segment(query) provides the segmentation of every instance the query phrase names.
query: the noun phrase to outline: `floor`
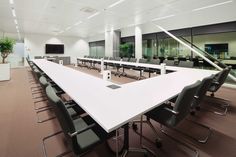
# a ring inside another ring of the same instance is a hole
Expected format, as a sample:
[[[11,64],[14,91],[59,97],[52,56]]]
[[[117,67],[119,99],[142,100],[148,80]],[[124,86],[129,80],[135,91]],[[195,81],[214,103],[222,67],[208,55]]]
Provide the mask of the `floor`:
[[[37,123],[37,117],[36,112],[34,109],[34,102],[42,98],[34,98],[40,95],[31,95],[31,88],[33,84],[29,83],[29,79],[32,77],[26,68],[17,68],[11,70],[11,80],[6,82],[0,82],[0,98],[1,102],[0,119],[0,123],[1,127],[0,132],[0,157],[43,157],[42,148],[42,138],[61,129],[56,119],[43,123]],[[170,130],[167,131],[175,137],[182,140],[200,151],[200,157],[236,157],[236,96],[236,90],[225,88],[221,88],[215,95],[229,100],[230,106],[227,116],[219,116],[203,110],[197,113],[196,117],[189,117],[198,122],[203,123],[213,129],[213,133],[209,140],[206,144],[200,144],[182,136]],[[144,141],[144,144],[153,150],[158,157],[182,157],[193,156],[194,154],[186,149],[181,145],[173,141],[164,135],[159,131],[158,135],[162,140],[163,147],[159,149],[154,145]],[[59,135],[46,142],[46,147],[49,157],[53,157],[67,149],[63,141],[63,135]],[[184,121],[178,128],[181,129],[190,134],[197,136],[202,136],[207,132],[201,128],[188,121]],[[105,144],[101,144],[92,151],[85,155],[85,157],[110,157],[114,156],[107,148]],[[139,136],[130,129],[130,143],[131,147],[140,147],[139,142]],[[138,81],[132,78],[120,77],[112,76],[112,80],[116,83],[122,84],[134,81]],[[88,73],[97,77],[102,77],[97,71],[78,67],[75,69]],[[144,134],[154,141],[155,135],[146,124],[144,127]],[[53,112],[48,112],[40,113],[38,118],[43,119],[53,115]],[[45,102],[36,103],[37,106],[41,106],[45,105]],[[130,157],[143,156],[136,154],[129,154]],[[153,122],[156,128],[159,129],[159,123]],[[201,105],[207,107],[206,102]],[[136,74],[135,72],[131,71],[131,75]],[[72,153],[66,156],[74,156]]]

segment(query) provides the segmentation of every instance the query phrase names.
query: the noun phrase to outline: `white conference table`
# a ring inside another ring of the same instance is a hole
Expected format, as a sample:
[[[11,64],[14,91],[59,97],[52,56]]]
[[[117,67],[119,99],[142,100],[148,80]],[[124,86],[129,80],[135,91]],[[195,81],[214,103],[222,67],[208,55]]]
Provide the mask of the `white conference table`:
[[[103,60],[105,64],[106,63],[110,63],[122,65],[126,65],[134,67],[153,68],[151,69],[160,69],[162,68],[161,65],[150,64],[146,63],[130,62],[121,61],[109,60]],[[189,68],[182,67],[172,66],[165,66],[166,68],[166,70],[171,71],[187,71],[185,70],[189,71]],[[81,60],[82,62],[82,60],[91,61],[100,62],[101,64],[101,59],[88,58],[78,57],[77,60]],[[199,69],[194,69],[192,68],[190,69],[198,71]],[[201,70],[205,71],[209,71],[210,70],[201,69]]]
[[[206,77],[216,72],[217,71],[201,70],[196,70],[188,69],[154,77],[151,78],[122,85],[117,85],[121,88],[113,89],[106,86],[110,85],[114,85],[114,83],[107,81],[101,79],[81,72],[68,67],[51,62],[44,59],[34,59],[33,62],[42,70],[82,108],[106,131],[109,133],[117,129],[131,121],[135,118],[157,107],[166,101],[178,95],[185,86],[195,83],[197,80],[201,80]]]

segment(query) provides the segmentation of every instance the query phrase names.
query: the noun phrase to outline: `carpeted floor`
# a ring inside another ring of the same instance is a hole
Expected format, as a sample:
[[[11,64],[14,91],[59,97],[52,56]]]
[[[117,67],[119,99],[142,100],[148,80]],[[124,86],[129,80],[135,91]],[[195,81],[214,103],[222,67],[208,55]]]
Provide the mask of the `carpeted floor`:
[[[43,123],[37,123],[37,117],[36,112],[34,109],[34,102],[42,98],[32,98],[40,96],[40,94],[31,95],[31,88],[33,84],[29,83],[29,78],[32,77],[26,68],[20,68],[11,70],[11,80],[6,82],[0,82],[0,100],[1,104],[0,115],[0,123],[1,127],[0,132],[0,157],[42,157],[42,138],[61,129],[56,119]],[[230,106],[227,116],[219,116],[209,112],[202,111],[198,112],[196,116],[190,118],[198,122],[203,123],[213,129],[213,133],[209,140],[206,144],[200,144],[182,136],[170,130],[168,130],[170,134],[199,150],[201,157],[236,157],[236,94],[236,90],[225,88],[221,88],[215,95],[229,100]],[[181,145],[173,141],[164,135],[159,130],[159,136],[162,140],[163,146],[160,150],[154,145],[144,141],[144,144],[155,151],[156,155],[160,157],[182,157],[193,156],[194,154],[186,149]],[[60,135],[53,138],[46,143],[47,152],[49,157],[53,157],[67,149],[63,141],[63,135]],[[178,128],[188,133],[197,136],[201,136],[205,135],[206,131],[193,124],[188,121],[184,121]],[[105,144],[101,144],[92,151],[85,155],[85,157],[109,157],[113,156],[107,148]],[[140,147],[139,140],[139,136],[130,129],[130,147]],[[116,77],[112,74],[112,81],[120,84],[137,81],[131,78],[121,77]],[[76,69],[98,77],[101,77],[97,71],[84,68],[76,68]],[[150,128],[145,125],[143,133],[154,141],[155,137]],[[48,111],[38,114],[39,118],[42,119],[52,116],[54,112]],[[38,106],[42,106],[46,104],[44,101],[36,104]],[[143,156],[136,154],[129,154],[130,157]],[[159,129],[159,124],[154,122],[156,128]],[[202,106],[207,107],[207,106],[204,102]],[[70,154],[66,156],[74,156]]]

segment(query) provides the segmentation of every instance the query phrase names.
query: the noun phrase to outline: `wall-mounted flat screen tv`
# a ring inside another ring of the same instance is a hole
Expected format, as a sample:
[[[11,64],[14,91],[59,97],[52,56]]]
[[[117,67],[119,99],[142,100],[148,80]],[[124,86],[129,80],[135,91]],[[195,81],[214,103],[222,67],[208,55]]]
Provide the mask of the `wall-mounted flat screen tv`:
[[[205,44],[205,51],[211,54],[219,54],[223,52],[228,52],[228,44],[227,43],[223,43],[221,44]]]
[[[45,53],[48,54],[64,54],[64,45],[62,44],[46,44],[45,47]]]

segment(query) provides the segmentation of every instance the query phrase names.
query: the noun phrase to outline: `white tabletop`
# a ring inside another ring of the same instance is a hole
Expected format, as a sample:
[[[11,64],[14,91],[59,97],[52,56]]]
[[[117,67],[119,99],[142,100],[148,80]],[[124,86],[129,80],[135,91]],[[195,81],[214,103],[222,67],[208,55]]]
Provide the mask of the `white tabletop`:
[[[108,81],[105,81],[101,79],[58,64],[41,59],[33,60],[33,62],[42,70],[57,84],[82,108],[107,132],[111,132],[127,123],[136,117],[158,106],[162,103],[172,98],[181,92],[184,87],[204,78],[215,72],[200,70],[185,70],[171,73],[151,78],[122,85],[118,85],[122,88],[114,89],[107,88],[107,85],[115,84]]]
[[[116,64],[125,65],[137,67],[151,68],[154,69],[161,69],[161,65],[158,65],[146,63],[130,62],[119,61],[111,60],[104,60],[104,62],[108,63],[112,63]],[[189,69],[198,71],[199,69],[189,68],[182,67],[172,66],[166,66],[166,70],[173,71],[187,71],[185,70],[189,71]],[[101,59],[88,58],[78,57],[77,59],[81,60],[85,60],[92,61],[101,62]],[[202,71],[205,71],[212,72],[212,70],[200,69]]]

